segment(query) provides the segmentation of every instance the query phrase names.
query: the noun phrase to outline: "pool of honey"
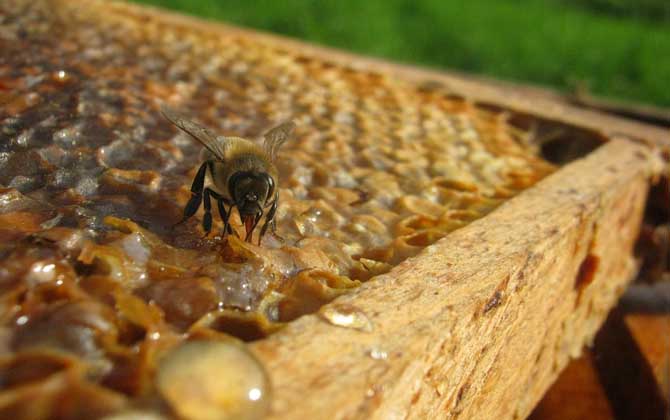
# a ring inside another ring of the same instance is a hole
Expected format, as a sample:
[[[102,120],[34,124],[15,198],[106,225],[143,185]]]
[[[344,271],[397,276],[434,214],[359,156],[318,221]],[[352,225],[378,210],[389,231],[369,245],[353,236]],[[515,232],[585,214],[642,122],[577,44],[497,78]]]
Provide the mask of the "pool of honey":
[[[52,413],[58,400],[59,418],[81,418],[82,410],[103,415],[134,407],[149,407],[170,416],[155,388],[153,378],[160,356],[185,340],[240,338],[247,341],[260,338],[393,267],[453,231],[492,211],[500,204],[556,169],[541,157],[530,133],[511,124],[509,113],[488,109],[372,71],[357,70],[233,33],[226,35],[169,24],[157,19],[71,7],[56,1],[7,1],[0,4],[0,346],[0,381],[11,404],[0,407],[0,413],[14,416],[38,399]],[[199,161],[201,146],[160,117],[160,104],[167,104],[221,134],[256,138],[275,123],[292,118],[298,127],[278,156],[280,203],[277,213],[277,236],[267,235],[260,247],[231,236],[223,240],[218,216],[211,236],[203,237],[200,212],[183,225],[172,227],[181,217]],[[55,373],[78,371],[58,385],[52,384]]]

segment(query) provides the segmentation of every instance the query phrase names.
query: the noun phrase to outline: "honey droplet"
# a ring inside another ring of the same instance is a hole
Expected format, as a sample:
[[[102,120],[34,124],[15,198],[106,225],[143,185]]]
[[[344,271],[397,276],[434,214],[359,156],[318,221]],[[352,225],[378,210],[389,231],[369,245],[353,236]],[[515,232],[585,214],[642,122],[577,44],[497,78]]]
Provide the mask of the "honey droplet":
[[[161,361],[157,376],[157,386],[162,395],[176,413],[182,418],[190,420],[221,420],[232,419],[250,420],[263,418],[269,407],[269,380],[265,371],[258,360],[241,344],[234,342],[204,341],[191,341],[183,344],[173,350]]]
[[[352,305],[344,304],[331,304],[322,308],[319,312],[320,316],[331,324],[345,328],[349,328],[365,332],[372,332],[373,326],[368,317],[359,309]]]
[[[386,360],[388,357],[388,353],[385,351],[377,348],[373,348],[369,350],[368,354],[372,359],[379,360]]]

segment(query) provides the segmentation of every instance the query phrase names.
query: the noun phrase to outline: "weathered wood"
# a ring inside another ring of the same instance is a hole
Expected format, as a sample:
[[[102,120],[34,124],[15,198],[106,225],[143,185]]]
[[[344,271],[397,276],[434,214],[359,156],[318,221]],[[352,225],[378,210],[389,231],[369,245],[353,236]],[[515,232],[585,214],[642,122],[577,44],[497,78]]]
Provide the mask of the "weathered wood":
[[[566,419],[575,420],[613,420],[615,417],[608,401],[607,396],[598,378],[598,373],[593,364],[594,357],[591,351],[585,351],[581,357],[570,362],[566,368],[542,399],[529,418],[529,420],[562,420]]]
[[[487,217],[461,229],[348,296],[341,297],[329,306],[348,305],[365,312],[374,329],[368,333],[331,325],[318,315],[304,316],[279,333],[251,346],[269,369],[275,389],[273,409],[274,418],[315,418],[325,412],[336,418],[524,418],[570,359],[577,356],[589,341],[637,268],[631,253],[642,217],[650,167],[646,148],[623,141],[612,141],[585,159],[572,164],[513,199]]]
[[[609,99],[605,99],[594,96],[587,91],[579,90],[565,99],[579,106],[597,110],[661,126],[670,127],[670,110],[663,108],[635,103],[635,104]]]

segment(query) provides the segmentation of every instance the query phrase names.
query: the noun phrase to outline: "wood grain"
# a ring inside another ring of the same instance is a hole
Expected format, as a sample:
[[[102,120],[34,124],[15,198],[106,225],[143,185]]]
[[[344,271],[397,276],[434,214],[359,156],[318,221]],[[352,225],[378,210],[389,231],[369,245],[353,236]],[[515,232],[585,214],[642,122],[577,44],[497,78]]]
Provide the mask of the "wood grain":
[[[268,368],[274,385],[273,418],[315,418],[327,412],[329,418],[525,418],[571,357],[578,357],[638,268],[631,254],[642,216],[651,167],[648,148],[615,139],[589,156],[572,164],[513,199],[487,217],[449,235],[417,256],[331,304],[357,307],[366,314],[374,329],[368,333],[331,325],[317,314],[300,318],[278,334],[252,345],[252,349]],[[590,272],[590,281],[577,276],[584,261],[598,261]],[[370,357],[386,353],[386,359]]]

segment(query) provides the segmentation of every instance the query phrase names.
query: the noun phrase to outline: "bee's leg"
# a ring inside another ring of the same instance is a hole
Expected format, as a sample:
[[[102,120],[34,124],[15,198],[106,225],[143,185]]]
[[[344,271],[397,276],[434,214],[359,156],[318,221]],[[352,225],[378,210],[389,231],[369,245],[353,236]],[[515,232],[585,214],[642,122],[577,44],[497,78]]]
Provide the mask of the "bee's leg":
[[[233,232],[229,222],[231,211],[232,213],[232,206],[229,207],[228,213],[225,208],[223,199],[218,198],[217,202],[220,215],[224,223],[223,235],[224,237],[228,234],[232,234]]]
[[[232,210],[233,205],[230,203],[223,197],[219,194],[213,190],[209,189],[210,196],[217,200],[217,204],[220,216],[224,224],[223,236],[225,237],[227,233],[232,235],[233,231],[230,225],[229,220]],[[226,212],[225,204],[229,204],[229,208]]]
[[[211,231],[212,225],[211,204],[210,193],[210,189],[204,189],[204,209],[205,211],[202,224],[205,231],[204,237],[208,236]]]
[[[208,166],[208,162],[204,162],[200,167],[193,181],[191,189],[192,196],[189,200],[184,210],[184,217],[177,223],[174,226],[182,224],[196,213],[202,201],[202,195],[206,171]]]
[[[273,219],[270,223],[271,233],[278,238],[283,240],[276,232],[276,219]]]
[[[187,204],[185,209],[184,220],[185,220],[193,216],[199,207],[202,200],[202,196],[204,184],[206,173],[208,166],[208,162],[204,162],[200,167],[193,181],[191,188],[192,197]]]
[[[258,245],[260,245],[262,238],[266,232],[269,225],[270,226],[274,235],[276,227],[274,218],[277,208],[277,199],[275,198],[266,216],[266,219],[261,229],[259,236]]]

